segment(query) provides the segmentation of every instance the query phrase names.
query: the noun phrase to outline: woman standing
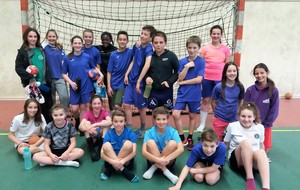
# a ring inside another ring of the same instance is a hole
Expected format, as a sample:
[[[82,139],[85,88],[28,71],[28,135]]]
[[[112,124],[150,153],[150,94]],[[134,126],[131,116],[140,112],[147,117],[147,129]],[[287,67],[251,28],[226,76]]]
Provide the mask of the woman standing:
[[[15,62],[15,72],[19,75],[22,84],[24,88],[29,85],[33,87],[37,87],[39,83],[39,87],[41,92],[45,100],[45,101],[41,106],[42,113],[44,116],[47,123],[51,121],[51,117],[49,111],[53,104],[51,93],[51,75],[50,70],[46,62],[45,55],[44,51],[40,43],[40,35],[36,29],[32,28],[28,28],[23,35],[23,43],[21,47],[18,52]],[[37,67],[38,73],[36,76],[29,73],[26,70],[29,65],[33,65]]]

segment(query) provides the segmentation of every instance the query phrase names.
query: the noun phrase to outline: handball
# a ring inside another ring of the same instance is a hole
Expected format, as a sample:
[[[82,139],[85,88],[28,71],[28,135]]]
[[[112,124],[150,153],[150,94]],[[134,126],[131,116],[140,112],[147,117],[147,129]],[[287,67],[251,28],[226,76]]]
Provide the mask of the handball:
[[[100,76],[100,75],[97,71],[96,69],[90,69],[88,72],[89,77],[93,80],[97,80]]]
[[[292,93],[291,92],[287,92],[285,95],[285,99],[289,99],[288,100],[292,98]]]
[[[34,136],[36,135],[32,136],[28,139],[28,144],[31,145],[36,143],[40,138],[39,136]]]
[[[39,73],[37,72],[39,72],[37,67],[33,65],[29,65],[26,69],[26,73],[27,72],[32,75],[35,76]]]

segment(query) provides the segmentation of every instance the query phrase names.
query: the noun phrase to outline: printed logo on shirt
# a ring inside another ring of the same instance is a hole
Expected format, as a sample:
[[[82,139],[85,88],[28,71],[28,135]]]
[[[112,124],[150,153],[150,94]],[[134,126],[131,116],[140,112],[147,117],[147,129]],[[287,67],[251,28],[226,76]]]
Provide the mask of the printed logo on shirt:
[[[162,61],[168,61],[168,58],[163,58]]]
[[[44,58],[43,55],[39,55],[38,58],[41,62]]]
[[[20,125],[20,128],[26,128],[28,126],[26,125]]]
[[[254,134],[255,139],[259,139],[259,134]]]
[[[116,58],[118,59],[119,58],[119,54]]]
[[[264,104],[269,104],[270,103],[270,99],[269,98],[264,100],[263,101]]]

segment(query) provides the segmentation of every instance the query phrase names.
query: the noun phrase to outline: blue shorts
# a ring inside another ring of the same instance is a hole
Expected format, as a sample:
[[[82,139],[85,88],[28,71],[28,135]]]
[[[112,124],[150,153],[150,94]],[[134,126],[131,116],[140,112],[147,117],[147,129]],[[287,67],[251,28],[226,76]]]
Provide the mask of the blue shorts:
[[[203,98],[210,97],[211,97],[212,93],[212,92],[214,88],[220,81],[216,81],[204,79],[202,81],[202,96]]]
[[[70,90],[70,103],[71,105],[75,105],[86,104],[90,102],[90,98],[92,93],[87,93],[83,94],[74,92],[76,91]]]
[[[173,107],[173,88],[168,89],[163,91],[154,90],[151,90],[150,97],[148,99],[148,108],[152,110],[154,110],[156,107],[163,106],[168,109],[171,110]]]
[[[198,102],[199,101],[195,102],[178,102],[176,101],[174,108],[174,110],[184,110],[186,109],[186,105],[188,105],[189,111],[191,113],[199,113],[200,111],[200,105],[201,105],[200,101]]]
[[[147,107],[147,99],[143,97],[144,90],[144,86],[143,88],[140,88],[142,93],[140,94],[136,92],[136,87],[135,83],[134,85],[129,83],[125,88],[123,103],[125,104],[129,104],[133,105],[138,108],[143,108]]]

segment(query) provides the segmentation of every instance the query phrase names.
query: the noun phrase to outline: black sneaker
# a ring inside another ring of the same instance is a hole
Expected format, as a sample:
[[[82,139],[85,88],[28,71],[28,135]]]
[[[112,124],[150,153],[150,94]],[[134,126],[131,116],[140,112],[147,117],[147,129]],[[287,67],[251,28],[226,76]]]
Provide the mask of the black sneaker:
[[[187,141],[187,148],[190,152],[192,150],[194,146],[193,141],[191,138],[188,138]]]

